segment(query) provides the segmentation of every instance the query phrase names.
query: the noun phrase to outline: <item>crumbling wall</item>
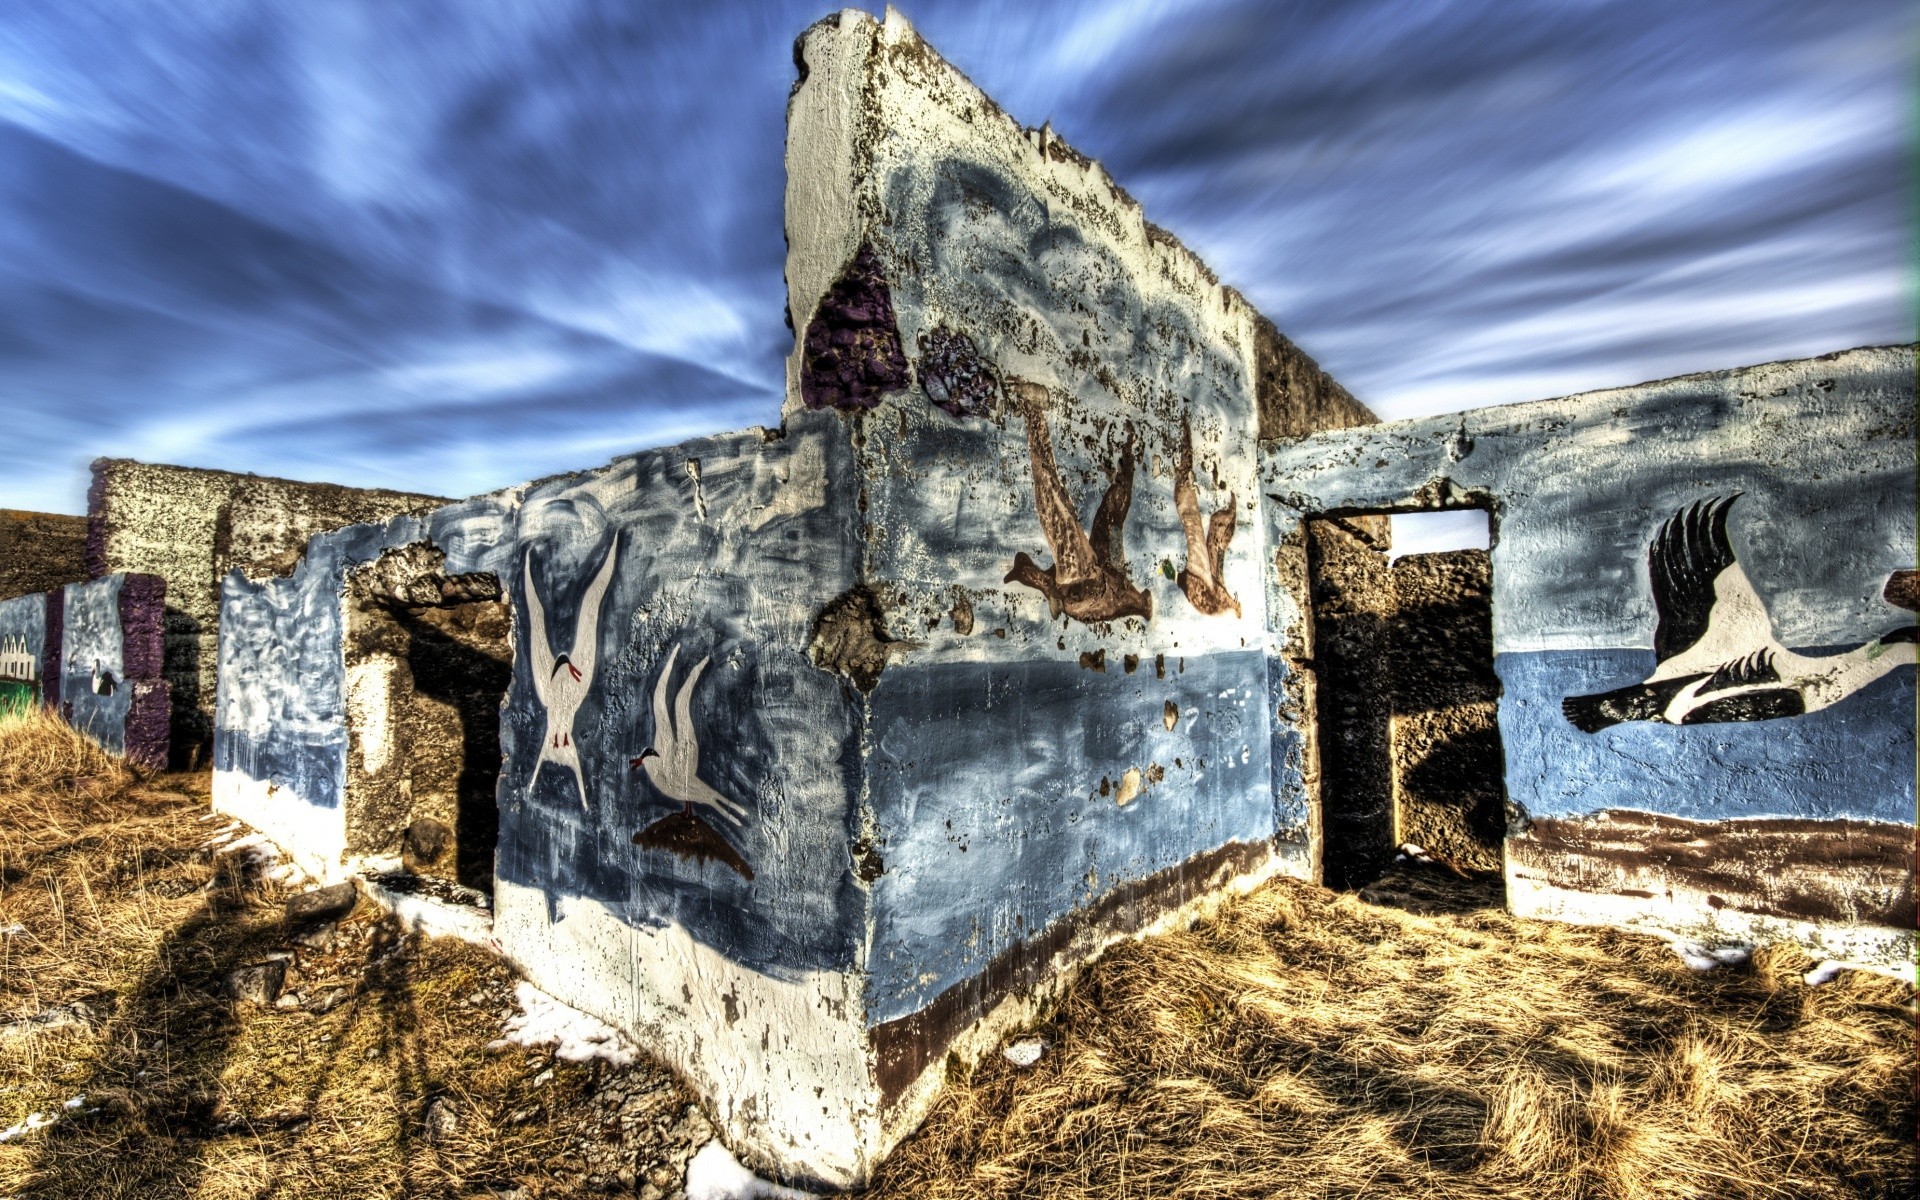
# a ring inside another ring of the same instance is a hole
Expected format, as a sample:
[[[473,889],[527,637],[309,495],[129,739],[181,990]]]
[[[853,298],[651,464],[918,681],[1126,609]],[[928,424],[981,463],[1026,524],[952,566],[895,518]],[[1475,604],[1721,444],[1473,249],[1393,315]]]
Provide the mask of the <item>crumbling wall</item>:
[[[1390,570],[1394,598],[1391,668],[1392,721],[1391,754],[1396,843],[1418,846],[1436,861],[1469,872],[1501,872],[1507,821],[1503,757],[1497,713],[1500,684],[1494,669],[1491,617],[1491,560],[1484,550],[1460,550],[1396,557]]]
[[[1311,731],[1317,753],[1323,880],[1327,886],[1343,889],[1361,887],[1386,871],[1396,852],[1395,672],[1403,653],[1399,643],[1400,598],[1388,557],[1391,530],[1385,519],[1359,516],[1308,522],[1311,611],[1311,658],[1305,662],[1316,680],[1318,702]]]
[[[1052,129],[1021,129],[891,12],[884,23],[847,13],[815,25],[797,47],[803,77],[790,105],[787,279],[796,334],[786,411],[840,413],[861,475],[859,536],[875,669],[851,680],[872,723],[860,830],[874,909],[867,1006],[885,1145],[920,1119],[954,1053],[971,1058],[1102,946],[1275,871],[1310,872],[1306,829],[1274,811],[1256,441],[1371,416]]]
[[[823,612],[856,582],[856,478],[845,428],[830,414],[805,414],[778,433],[753,430],[626,456],[609,465],[315,538],[290,576],[225,580],[214,802],[257,825],[323,874],[397,865],[437,872],[408,835],[424,819],[445,824],[449,757],[482,715],[437,693],[453,660],[488,656],[495,624],[466,586],[495,580],[512,611],[512,660],[499,722],[494,936],[538,985],[632,1032],[704,1089],[734,1144],[797,1170],[858,1161],[874,1107],[867,1071],[859,965],[868,915],[853,848],[863,726],[833,653],[814,650]],[[457,851],[472,846],[455,820]]]
[[[155,576],[120,574],[0,602],[0,711],[10,712],[40,705],[51,709],[106,748],[141,766],[162,767],[168,760],[169,702],[162,666],[164,581]]]
[[[1795,939],[1825,956],[1910,972],[1913,958],[1915,407],[1913,347],[1883,347],[1700,375],[1555,400],[1321,434],[1265,448],[1262,477],[1270,542],[1286,546],[1309,515],[1483,507],[1492,512],[1493,641],[1499,685],[1498,726],[1515,826],[1506,844],[1508,903],[1522,914],[1640,927],[1707,942]],[[1285,555],[1276,555],[1268,596],[1275,637],[1295,640],[1312,602]]]
[[[511,628],[499,581],[490,574],[447,576],[444,553],[425,542],[386,550],[376,561],[348,572],[344,640],[348,744],[345,795],[346,852],[476,888],[491,891],[498,824],[495,794],[500,766],[500,707],[511,673]]]
[[[0,509],[0,599],[23,596],[35,592],[44,592],[88,578],[85,553],[87,523],[84,517]]]
[[[445,503],[443,499],[407,493],[299,482],[210,470],[102,458],[93,464],[85,547],[87,575],[95,577],[121,572],[154,573],[167,581],[166,676],[173,698],[172,734],[177,766],[204,761],[213,726],[221,579],[232,569],[251,575],[276,575],[290,572],[310,538],[320,532],[404,513],[417,513]]]

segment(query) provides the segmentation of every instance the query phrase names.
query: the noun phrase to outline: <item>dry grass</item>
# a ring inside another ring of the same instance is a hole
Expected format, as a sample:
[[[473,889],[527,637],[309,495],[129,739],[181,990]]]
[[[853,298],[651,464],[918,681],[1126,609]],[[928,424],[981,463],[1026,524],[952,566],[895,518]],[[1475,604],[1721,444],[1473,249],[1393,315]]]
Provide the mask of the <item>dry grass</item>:
[[[1486,890],[1437,872],[1369,891],[1378,904],[1283,881],[1185,933],[1117,949],[1080,979],[1042,1030],[1054,1048],[1024,1072],[996,1058],[950,1088],[925,1126],[883,1168],[874,1195],[907,1198],[1499,1197],[1526,1200],[1811,1198],[1915,1195],[1913,989],[1861,973],[1812,989],[1799,979],[1811,961],[1787,949],[1762,953],[1750,968],[1695,975],[1653,939],[1517,920],[1492,907]],[[221,989],[234,967],[291,949],[275,887],[237,857],[210,852],[204,777],[140,777],[53,720],[0,727],[0,928],[23,927],[0,937],[0,1022],[83,1002],[92,1021],[53,1032],[0,1034],[0,1128],[83,1093],[91,1110],[0,1146],[0,1196],[51,1197],[579,1196],[602,1186],[660,1196],[679,1187],[678,1165],[706,1128],[664,1071],[557,1065],[540,1053],[488,1051],[512,1005],[506,967],[473,946],[405,937],[363,909],[341,925],[332,947],[299,949],[290,985],[308,997],[345,993],[339,1004],[282,1010],[235,1003]],[[459,1117],[457,1129],[429,1138],[427,1112],[438,1101]]]
[[[1855,972],[1816,989],[1799,978],[1812,961],[1785,948],[1760,953],[1750,968],[1694,974],[1656,939],[1516,919],[1497,909],[1473,909],[1476,888],[1431,869],[1369,893],[1383,904],[1283,881],[1234,904],[1216,923],[1110,953],[1073,988],[1041,1031],[1054,1048],[1028,1071],[995,1058],[948,1092],[924,1126],[884,1167],[874,1192],[883,1197],[1215,1198],[1480,1197],[1544,1200],[1890,1197],[1915,1195],[1914,989],[1896,981]]]
[[[333,995],[338,1002],[283,1010],[235,1002],[224,990],[234,968],[295,949],[282,922],[281,894],[244,856],[211,851],[205,777],[140,777],[54,719],[0,725],[0,928],[20,927],[0,937],[0,1128],[84,1094],[86,1103],[51,1126],[0,1145],[0,1196],[159,1200],[169,1197],[571,1196],[624,1181],[678,1186],[678,1163],[708,1128],[664,1070],[556,1063],[543,1051],[489,1049],[514,1006],[511,974],[497,957],[467,944],[406,936],[363,904],[325,948],[298,948],[288,987],[311,999]],[[78,1001],[91,1017],[58,1030],[21,1032],[19,1017],[71,1010]],[[427,1111],[439,1101],[458,1124],[429,1137]]]

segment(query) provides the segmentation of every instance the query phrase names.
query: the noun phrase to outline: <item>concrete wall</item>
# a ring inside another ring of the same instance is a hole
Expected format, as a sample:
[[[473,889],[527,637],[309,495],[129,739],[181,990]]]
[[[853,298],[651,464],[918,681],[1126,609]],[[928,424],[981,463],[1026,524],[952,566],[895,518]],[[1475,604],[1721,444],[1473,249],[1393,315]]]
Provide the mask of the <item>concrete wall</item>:
[[[335,875],[386,853],[397,821],[388,784],[399,760],[434,748],[406,732],[411,705],[393,647],[365,604],[377,590],[406,602],[404,559],[434,559],[432,578],[495,580],[514,611],[512,674],[500,720],[499,842],[495,871],[495,937],[539,985],[631,1031],[703,1088],[734,1141],[772,1163],[829,1175],[859,1164],[876,1126],[860,985],[869,907],[853,853],[863,714],[840,675],[816,666],[835,627],[821,617],[857,583],[856,482],[847,430],[834,414],[802,414],[779,433],[752,430],[629,456],[604,467],[316,538],[291,576],[254,580],[234,571],[225,586],[214,803],[266,830],[313,869]]]
[[[47,591],[88,577],[85,559],[86,519],[82,517],[0,509],[0,599]]]
[[[703,1090],[734,1147],[762,1168],[833,1184],[857,1183],[930,1104],[950,1051],[974,1056],[1100,947],[1278,872],[1308,870],[1304,839],[1274,813],[1256,439],[1369,415],[1090,164],[1046,132],[1020,130],[900,22],[844,13],[807,32],[790,113],[787,274],[796,333],[784,427],[698,440],[454,505],[315,537],[290,575],[224,579],[215,798],[327,874],[392,857],[395,831],[419,815],[417,780],[398,764],[431,751],[434,721],[416,712],[382,580],[486,578],[513,609],[512,674],[501,713],[495,936],[538,985],[636,1034]]]
[[[169,695],[162,671],[165,582],[155,575],[118,574],[0,603],[0,707],[11,710],[33,703],[49,706],[108,750],[142,766],[165,767],[169,748]]]
[[[1479,506],[1493,513],[1494,638],[1507,792],[1527,823],[1507,844],[1509,904],[1523,914],[1644,927],[1707,941],[1798,940],[1831,957],[1910,970],[1913,952],[1914,722],[1915,350],[1892,346],[1701,375],[1561,399],[1318,435],[1269,448],[1261,467],[1269,539],[1279,548],[1298,542],[1307,516]],[[1273,633],[1298,645],[1308,603],[1300,575],[1283,548],[1269,581]],[[1299,805],[1316,802],[1303,777],[1290,781]]]
[[[307,542],[317,533],[404,512],[421,512],[444,503],[444,499],[413,494],[291,481],[219,471],[103,459],[93,463],[85,553],[88,577],[124,572],[154,573],[167,581],[166,677],[172,690],[174,747],[178,765],[202,762],[212,731],[216,674],[216,634],[222,577],[235,568],[251,576],[283,574],[293,568]]]

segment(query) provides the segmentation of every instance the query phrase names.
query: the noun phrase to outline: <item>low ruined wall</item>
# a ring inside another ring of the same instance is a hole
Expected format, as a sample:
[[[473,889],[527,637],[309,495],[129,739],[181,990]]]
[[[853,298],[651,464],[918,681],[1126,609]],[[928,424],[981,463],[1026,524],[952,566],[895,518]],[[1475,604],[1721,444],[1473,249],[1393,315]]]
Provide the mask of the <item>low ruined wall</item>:
[[[1271,542],[1284,547],[1310,515],[1477,506],[1492,512],[1493,633],[1507,793],[1524,825],[1506,844],[1509,901],[1519,913],[1640,926],[1712,942],[1790,937],[1832,957],[1910,969],[1913,949],[1915,441],[1914,348],[1892,346],[1701,375],[1561,399],[1317,435],[1269,448],[1261,468]],[[1310,604],[1303,573],[1277,554],[1268,609],[1277,638],[1295,638]]]
[[[0,509],[0,599],[23,596],[35,592],[42,592],[87,579],[85,548],[87,525],[85,517]]]
[[[108,750],[142,766],[165,767],[169,748],[169,696],[162,670],[165,581],[153,575],[118,574],[0,603],[0,711],[42,705],[55,711]]]
[[[231,569],[255,576],[284,574],[293,568],[307,542],[317,533],[401,513],[422,512],[446,501],[414,494],[291,481],[212,470],[103,459],[93,463],[85,544],[85,575],[96,577],[127,571],[160,575],[167,583],[165,674],[172,692],[174,742],[178,766],[202,760],[212,731],[217,670],[216,649],[221,580]]]

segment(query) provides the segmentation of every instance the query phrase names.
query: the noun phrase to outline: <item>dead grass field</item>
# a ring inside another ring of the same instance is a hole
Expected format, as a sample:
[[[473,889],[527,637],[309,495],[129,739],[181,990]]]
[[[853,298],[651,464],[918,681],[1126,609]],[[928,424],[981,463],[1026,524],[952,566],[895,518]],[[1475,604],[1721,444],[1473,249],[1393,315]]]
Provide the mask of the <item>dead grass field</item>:
[[[1656,939],[1517,919],[1494,907],[1494,888],[1456,881],[1437,868],[1414,868],[1367,890],[1374,902],[1287,881],[1263,888],[1192,931],[1113,950],[1078,983],[1041,1031],[1053,1048],[1026,1071],[997,1058],[945,1095],[924,1127],[886,1163],[874,1192],[884,1198],[1215,1198],[1466,1197],[1508,1200],[1792,1199],[1920,1196],[1915,1174],[1915,990],[1904,983],[1855,971],[1817,988],[1800,978],[1815,963],[1797,950],[1761,951],[1749,967],[1695,974]]]
[[[1908,985],[1856,972],[1817,988],[1799,978],[1812,961],[1790,950],[1763,951],[1751,966],[1697,975],[1654,939],[1516,920],[1492,906],[1492,889],[1423,868],[1353,897],[1282,881],[1185,933],[1116,949],[1080,979],[1040,1031],[1053,1047],[1024,1071],[996,1057],[949,1090],[926,1125],[885,1166],[871,1195],[888,1198],[1489,1197],[1548,1200],[1894,1197],[1915,1195],[1914,992]],[[140,778],[52,721],[0,728],[0,929],[0,1129],[34,1112],[64,1112],[58,1122],[0,1145],[0,1195],[23,1197],[483,1197],[672,1194],[706,1125],[663,1070],[561,1064],[536,1051],[488,1049],[513,1007],[507,969],[478,947],[401,935],[362,906],[324,947],[295,946],[281,918],[281,893],[241,856],[210,852],[204,777]],[[286,1009],[235,1002],[223,990],[230,971],[277,953],[294,955],[289,987],[308,999]],[[64,1014],[64,1028],[19,1025],[33,1014]]]
[[[205,776],[140,778],[55,720],[0,726],[0,929],[0,1046],[0,1129],[35,1113],[61,1112],[58,1122],[0,1145],[0,1195],[27,1198],[493,1197],[576,1196],[630,1183],[664,1197],[679,1187],[686,1154],[710,1133],[688,1096],[659,1068],[558,1063],[541,1051],[488,1049],[515,1008],[510,972],[489,952],[460,942],[404,936],[361,903],[324,948],[295,947],[282,920],[282,894],[241,855],[211,853]],[[277,953],[294,953],[289,982],[309,1003],[285,1009],[238,1002],[224,994],[229,972]],[[64,1027],[21,1027],[18,1018],[52,1013]]]

